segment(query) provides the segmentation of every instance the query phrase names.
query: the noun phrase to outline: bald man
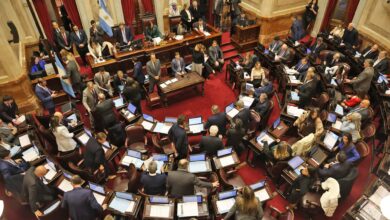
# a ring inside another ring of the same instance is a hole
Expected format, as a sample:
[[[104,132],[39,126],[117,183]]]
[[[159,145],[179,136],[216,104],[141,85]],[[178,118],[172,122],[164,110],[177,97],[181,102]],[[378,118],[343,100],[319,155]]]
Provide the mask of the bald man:
[[[361,116],[361,121],[364,121],[368,119],[369,117],[369,111],[370,101],[368,99],[364,99],[360,102],[359,106],[356,107],[351,110],[348,115],[354,112],[356,112],[360,114]]]
[[[206,152],[207,155],[211,157],[216,156],[218,150],[222,149],[223,148],[223,144],[222,140],[218,137],[217,138],[218,132],[218,128],[216,125],[212,125],[209,130],[209,136],[204,136],[202,137],[199,145],[201,153],[202,152]]]
[[[103,93],[99,93],[98,96],[98,103],[93,114],[95,126],[95,130],[102,131],[109,128],[117,123],[117,119],[114,110],[115,106],[112,100],[110,99],[106,99],[105,95]]]
[[[223,112],[220,112],[219,107],[218,105],[213,105],[211,108],[212,115],[208,118],[205,124],[205,129],[209,129],[212,125],[214,125],[218,126],[218,133],[221,135],[225,135],[226,133],[227,119],[226,114],[223,110]]]
[[[358,31],[354,28],[354,24],[350,22],[346,29],[345,27],[343,38],[342,36],[342,38],[343,42],[347,45],[352,47],[355,48],[358,46]]]
[[[53,190],[43,183],[43,178],[48,171],[43,165],[36,167],[32,167],[28,169],[24,177],[22,188],[22,193],[25,201],[28,201],[31,209],[37,217],[44,215],[39,209],[43,207],[47,204],[55,199],[55,194]]]
[[[379,54],[378,46],[379,45],[375,44],[374,45],[366,47],[361,53],[362,57],[362,58],[366,59],[370,59],[374,60],[377,59],[377,58]]]

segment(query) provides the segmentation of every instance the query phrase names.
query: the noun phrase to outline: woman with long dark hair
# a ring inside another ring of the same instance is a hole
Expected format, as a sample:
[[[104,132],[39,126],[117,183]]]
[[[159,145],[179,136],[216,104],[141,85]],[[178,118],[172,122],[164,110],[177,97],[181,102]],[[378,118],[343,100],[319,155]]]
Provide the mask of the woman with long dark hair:
[[[360,155],[355,146],[353,143],[352,135],[349,133],[344,133],[340,142],[338,145],[338,149],[345,152],[347,156],[347,161],[352,162],[354,162],[360,159]]]
[[[235,219],[238,220],[257,220],[262,218],[263,216],[263,211],[261,202],[257,199],[253,191],[250,187],[246,186],[244,187],[243,187],[241,195],[238,196],[235,203],[226,215],[224,219],[228,219],[235,215]]]
[[[60,123],[60,120],[58,116],[53,116],[50,122],[50,128],[52,132],[56,139],[56,142],[58,147],[58,151],[62,153],[67,153],[74,150],[77,146],[77,144],[73,138],[74,134],[69,132],[67,128],[68,127],[66,127]]]
[[[318,11],[318,1],[316,0],[310,0],[308,4],[307,3],[305,12],[303,16],[303,24],[305,29],[307,29],[307,28],[311,22],[315,21]]]

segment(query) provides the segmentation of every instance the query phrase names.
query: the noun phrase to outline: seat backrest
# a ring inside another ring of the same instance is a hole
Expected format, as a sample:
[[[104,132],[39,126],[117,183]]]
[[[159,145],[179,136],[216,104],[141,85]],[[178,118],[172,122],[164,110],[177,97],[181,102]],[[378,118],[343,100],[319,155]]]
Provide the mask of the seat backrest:
[[[143,33],[147,32],[146,31],[146,27],[149,27],[150,26],[150,22],[152,22],[156,25],[157,24],[155,15],[153,14],[147,14],[149,15],[144,15],[141,19],[143,29]]]
[[[361,132],[364,138],[371,138],[375,136],[376,131],[376,127],[374,123],[370,122],[367,126],[366,124],[365,126]]]
[[[322,50],[319,55],[319,59],[324,60],[325,60],[330,53],[333,53],[333,51],[329,50]]]
[[[218,172],[222,182],[224,186],[229,188],[233,188],[233,187],[229,182],[227,174],[225,170],[223,169],[219,169],[219,171]]]
[[[129,182],[128,183],[128,187],[127,191],[133,193],[137,193],[139,188],[139,181],[140,179],[139,174],[134,164],[130,164],[128,171]]]
[[[321,94],[318,99],[318,107],[321,109],[328,103],[329,99],[330,99],[328,94],[325,92],[321,93]]]
[[[144,136],[145,134],[143,126],[139,125],[130,125],[125,128],[126,132],[127,140],[128,144],[131,143],[143,142],[144,140]]]
[[[358,141],[355,146],[356,146],[356,149],[359,153],[361,158],[363,158],[369,155],[370,151],[370,149],[367,143],[363,141]]]
[[[175,16],[169,17],[169,21],[170,31],[176,33],[178,24],[181,22],[181,16],[179,15],[180,16]]]
[[[277,162],[271,166],[269,167],[267,167],[267,169],[270,175],[274,178],[279,178],[281,176],[283,169],[285,169],[288,165],[289,164],[285,161],[279,161]]]
[[[250,112],[250,123],[248,129],[250,131],[256,131],[259,126],[261,119],[261,117],[255,110],[251,109]]]
[[[341,198],[344,198],[348,196],[351,191],[353,185],[358,175],[358,169],[355,167],[353,167],[348,174],[348,175],[343,178],[337,180],[339,184],[340,188],[340,194]]]

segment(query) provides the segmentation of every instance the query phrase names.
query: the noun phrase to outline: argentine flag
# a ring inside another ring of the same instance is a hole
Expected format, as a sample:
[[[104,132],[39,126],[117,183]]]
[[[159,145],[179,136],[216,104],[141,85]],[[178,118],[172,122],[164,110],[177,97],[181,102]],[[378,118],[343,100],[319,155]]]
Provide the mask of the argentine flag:
[[[99,0],[99,23],[101,27],[106,33],[109,37],[113,37],[112,28],[110,27],[114,26],[114,23],[109,13],[108,12],[105,2],[105,0]]]
[[[60,81],[63,89],[65,93],[66,93],[70,96],[74,98],[76,98],[76,96],[73,89],[71,84],[69,80],[70,79],[62,79],[62,76],[66,76],[66,71],[56,53],[55,56],[55,64],[57,68]]]

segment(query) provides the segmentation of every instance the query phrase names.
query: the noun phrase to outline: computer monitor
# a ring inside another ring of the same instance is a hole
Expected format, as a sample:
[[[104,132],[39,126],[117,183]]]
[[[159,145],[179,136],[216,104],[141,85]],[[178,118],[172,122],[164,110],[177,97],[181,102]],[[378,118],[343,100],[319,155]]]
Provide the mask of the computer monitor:
[[[344,115],[344,110],[342,106],[338,104],[337,103],[335,110],[336,113],[342,116]]]
[[[129,112],[132,112],[130,113],[135,114],[136,108],[133,104],[129,103],[128,108],[127,108]]]
[[[151,122],[154,122],[154,118],[152,116],[147,114],[143,114],[143,119]]]
[[[169,201],[168,197],[160,196],[151,196],[150,199],[150,203],[156,203],[165,204],[169,203]]]
[[[167,162],[168,160],[168,155],[164,154],[154,154],[153,157],[154,160],[159,161]]]
[[[234,107],[234,102],[230,104],[225,107],[225,112],[227,113],[231,111]]]
[[[264,54],[269,54],[270,51],[267,49],[265,49],[264,52]]]
[[[66,118],[68,119],[66,120],[69,120],[74,121],[72,120],[77,121],[78,121],[77,116],[74,112],[73,114],[72,114]]]
[[[247,83],[246,82],[245,87],[247,92],[251,90],[251,89],[255,89],[254,88],[253,84]]]
[[[189,125],[202,124],[202,118],[200,115],[199,117],[189,118]]]
[[[293,169],[296,169],[297,168],[304,163],[304,160],[299,156],[295,156],[295,157],[291,159],[288,161],[288,165]]]
[[[164,122],[169,123],[177,123],[177,118],[173,117],[165,117]]]
[[[274,122],[272,128],[275,129],[278,127],[281,121],[281,119],[279,116]]]
[[[127,152],[127,154],[128,156],[140,159],[142,158],[142,156],[141,152],[133,150],[128,149]]]
[[[202,203],[202,196],[200,195],[195,195],[191,196],[183,196],[182,198],[183,202],[193,202]]]
[[[193,162],[198,161],[205,161],[206,159],[206,154],[204,153],[200,154],[194,154],[190,155],[189,161]]]
[[[327,121],[332,123],[336,122],[337,118],[337,115],[333,113],[328,113],[327,120]]]
[[[113,99],[114,104],[116,108],[120,108],[120,107],[124,106],[124,99],[121,97],[117,97],[119,98]]]
[[[86,134],[90,137],[93,137],[92,132],[88,129],[84,127],[84,130]]]
[[[65,178],[70,179],[72,178],[73,174],[63,171],[63,174]]]
[[[132,194],[123,192],[116,192],[115,195],[116,193],[116,197],[123,199],[132,201],[133,199],[133,198]]]
[[[217,152],[217,156],[220,157],[231,154],[233,149],[234,148],[225,148],[227,149],[218,150]]]
[[[237,190],[229,190],[231,191],[220,192],[218,195],[218,199],[221,200],[230,198],[238,196],[237,195]]]
[[[256,183],[252,184],[249,186],[252,190],[256,190],[264,187],[265,185],[266,180],[261,180],[263,181],[260,181]]]
[[[333,132],[329,131],[328,131],[325,136],[323,142],[326,147],[330,150],[332,150],[336,143],[339,137],[338,135]]]
[[[306,50],[306,54],[311,54],[311,49],[307,48]]]
[[[57,171],[54,163],[48,158],[46,158],[46,161],[48,165],[52,170]]]
[[[101,194],[105,194],[105,190],[103,186],[97,184],[92,182],[88,182],[89,188],[93,191],[97,192]]]

